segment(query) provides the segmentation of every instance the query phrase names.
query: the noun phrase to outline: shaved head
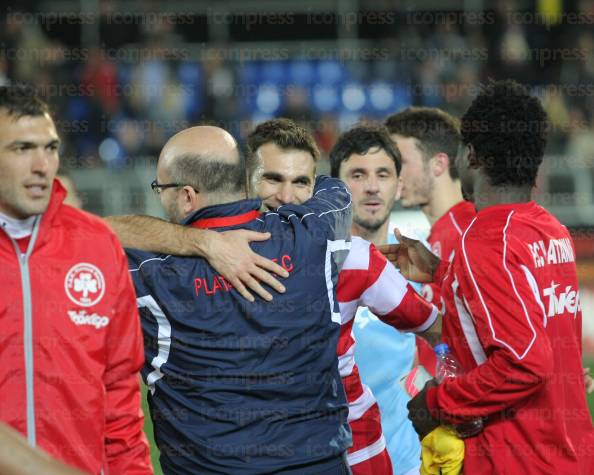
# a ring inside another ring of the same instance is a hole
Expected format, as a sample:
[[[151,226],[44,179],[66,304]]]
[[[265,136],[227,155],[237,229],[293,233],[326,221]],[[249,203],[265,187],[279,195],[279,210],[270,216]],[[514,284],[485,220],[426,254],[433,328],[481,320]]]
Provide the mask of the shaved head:
[[[231,164],[239,164],[240,156],[237,143],[231,134],[223,129],[215,126],[196,126],[181,131],[169,139],[163,148],[159,160],[159,164],[168,167],[175,163],[177,158],[190,155],[194,155],[199,156],[199,159],[207,161],[214,161]]]
[[[246,170],[237,143],[230,133],[221,128],[212,126],[196,126],[182,131],[171,137],[162,149],[157,166],[157,182],[163,184],[177,184],[177,187],[164,189],[161,193],[161,202],[171,221],[180,222],[191,212],[205,206],[225,203],[246,198]]]

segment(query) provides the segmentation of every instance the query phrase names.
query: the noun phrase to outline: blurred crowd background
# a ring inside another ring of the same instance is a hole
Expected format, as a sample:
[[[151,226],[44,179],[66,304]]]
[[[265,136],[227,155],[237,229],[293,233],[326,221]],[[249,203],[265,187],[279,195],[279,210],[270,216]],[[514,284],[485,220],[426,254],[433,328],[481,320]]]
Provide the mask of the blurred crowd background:
[[[240,139],[259,121],[279,115],[295,119],[312,129],[325,156],[339,133],[363,118],[380,119],[409,105],[438,106],[459,117],[475,95],[480,82],[490,78],[512,77],[530,86],[544,102],[552,123],[547,161],[539,185],[539,199],[571,226],[594,225],[594,2],[574,0],[435,1],[341,0],[297,1],[135,1],[98,0],[24,1],[3,9],[0,31],[0,82],[17,81],[35,84],[53,104],[64,142],[62,168],[76,177],[86,208],[99,213],[158,211],[148,194],[147,180],[163,142],[175,132],[192,124],[209,122],[222,125]],[[145,187],[129,186],[126,194],[117,194],[113,180],[137,184],[123,177],[136,169]]]

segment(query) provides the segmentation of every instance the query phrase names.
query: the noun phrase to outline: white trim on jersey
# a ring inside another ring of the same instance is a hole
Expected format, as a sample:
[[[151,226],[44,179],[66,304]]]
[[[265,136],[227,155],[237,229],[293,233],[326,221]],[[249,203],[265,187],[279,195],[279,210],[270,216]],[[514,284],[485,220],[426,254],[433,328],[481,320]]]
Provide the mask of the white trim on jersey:
[[[448,214],[453,224],[460,236],[462,236],[463,233],[460,227],[456,221],[453,213],[450,211]]]
[[[452,289],[457,312],[463,332],[474,359],[477,365],[483,364],[487,359],[486,354],[480,342],[474,323],[473,317],[467,309],[468,305],[465,306],[464,304],[457,295],[459,284],[457,280],[452,281]]]
[[[525,265],[521,265],[522,270],[523,270],[526,277],[529,285],[540,308],[541,308],[543,315],[543,325],[546,329],[548,320],[546,313],[543,303],[540,296],[538,285],[534,276],[530,271]]]
[[[331,314],[331,320],[335,323],[341,324],[342,321],[340,312],[334,312],[334,284],[332,280],[332,253],[342,251],[349,250],[351,247],[351,243],[345,240],[328,240],[327,245],[325,259],[325,277]]]
[[[508,268],[506,262],[506,253],[507,249],[506,232],[514,211],[510,211],[506,223],[502,233],[503,251],[503,255],[502,259],[504,268],[508,275],[515,294],[519,301],[523,309],[528,325],[532,331],[533,335],[525,350],[520,354],[507,342],[497,337],[491,316],[472,271],[466,250],[466,237],[469,231],[472,227],[476,219],[473,220],[465,232],[462,238],[462,249],[467,268],[476,291],[486,315],[493,339],[504,346],[512,352],[517,359],[521,360],[526,356],[536,340],[536,332],[529,317],[526,307],[523,301],[517,291],[513,277]]]
[[[378,440],[368,446],[354,452],[347,454],[347,460],[350,466],[352,466],[370,459],[378,455],[383,452],[386,448],[386,443],[383,433]]]
[[[515,211],[511,211],[508,216],[506,224],[503,231],[503,241],[504,245],[503,256],[503,266],[506,271],[508,275],[513,289],[515,294],[521,305],[527,322],[531,330],[532,330],[533,336],[528,346],[523,353],[520,357],[514,350],[514,353],[518,359],[523,359],[529,351],[536,339],[537,335],[529,315],[525,304],[518,292],[512,275],[507,265],[506,259],[507,245],[506,232],[512,217]],[[511,344],[510,347],[511,350]]]
[[[168,255],[163,258],[157,257],[147,259],[143,261],[139,264],[137,268],[131,269],[129,269],[129,272],[135,272],[139,271],[144,264],[148,262],[154,261],[158,261],[162,262],[168,259],[172,255]]]
[[[339,305],[341,317],[342,325],[344,325],[354,318],[356,314],[357,310],[360,305],[360,298],[347,302],[343,302],[339,301]]]
[[[355,400],[349,403],[349,407],[348,422],[359,420],[376,402],[376,401],[370,388],[364,384],[362,384],[363,389],[363,393]]]
[[[146,383],[153,395],[156,389],[154,384],[163,377],[160,367],[167,362],[171,346],[171,325],[164,313],[160,307],[151,295],[141,297],[137,298],[137,307],[142,308],[146,307],[156,319],[158,326],[158,354],[151,360],[151,365],[154,369],[147,377]]]
[[[355,356],[354,358],[355,350],[355,345],[353,341],[353,343],[346,352],[338,356],[338,368],[341,379],[342,378],[349,376],[352,372],[355,365]]]

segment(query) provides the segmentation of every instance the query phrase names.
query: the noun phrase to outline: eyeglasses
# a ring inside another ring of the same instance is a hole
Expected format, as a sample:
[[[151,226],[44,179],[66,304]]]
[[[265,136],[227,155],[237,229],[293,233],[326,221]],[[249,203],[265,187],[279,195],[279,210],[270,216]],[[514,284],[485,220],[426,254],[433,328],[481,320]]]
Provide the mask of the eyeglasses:
[[[184,185],[176,183],[163,184],[159,184],[156,179],[152,181],[150,185],[153,192],[158,195],[160,194],[162,189],[184,186]]]
[[[152,181],[150,185],[152,190],[156,195],[160,194],[162,189],[178,187],[186,186],[190,186],[192,185],[189,185],[178,183],[159,184],[156,179]],[[193,189],[198,193],[198,189],[197,188],[192,186]]]

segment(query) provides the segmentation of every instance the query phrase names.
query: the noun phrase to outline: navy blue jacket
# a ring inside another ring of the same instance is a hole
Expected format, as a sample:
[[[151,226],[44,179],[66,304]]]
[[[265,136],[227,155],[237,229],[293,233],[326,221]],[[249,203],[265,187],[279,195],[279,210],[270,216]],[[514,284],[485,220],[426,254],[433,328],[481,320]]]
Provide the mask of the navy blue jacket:
[[[221,231],[239,228],[272,233],[271,240],[252,243],[252,248],[261,255],[275,260],[291,274],[284,282],[286,294],[275,294],[273,302],[247,302],[204,259],[158,255],[127,249],[145,336],[145,364],[142,375],[150,390],[149,401],[156,441],[161,451],[161,464],[165,473],[185,474],[210,473],[233,474],[261,474],[290,469],[299,474],[310,474],[304,466],[317,462],[330,468],[351,443],[347,420],[348,408],[338,371],[336,350],[340,327],[340,318],[335,290],[339,269],[350,245],[351,198],[343,183],[327,177],[318,177],[312,200],[300,205],[284,205],[275,212],[259,214],[260,200],[248,200],[204,208],[191,215],[184,224]]]

